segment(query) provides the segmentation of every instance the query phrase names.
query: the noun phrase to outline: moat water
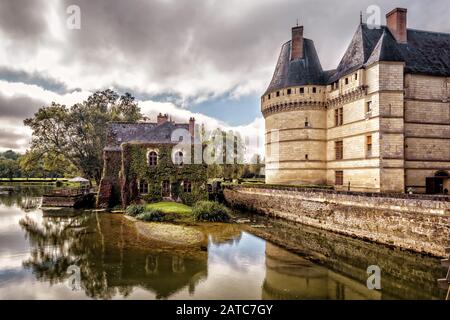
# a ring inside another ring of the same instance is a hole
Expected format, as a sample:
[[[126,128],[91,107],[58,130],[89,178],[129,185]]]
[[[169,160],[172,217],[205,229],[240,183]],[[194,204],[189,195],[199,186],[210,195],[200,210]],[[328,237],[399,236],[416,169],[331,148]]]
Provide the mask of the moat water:
[[[43,188],[17,188],[13,193],[0,194],[0,299],[444,299],[445,293],[437,287],[437,279],[446,276],[438,259],[370,243],[279,220],[240,213],[243,224],[217,224],[203,230],[208,238],[208,247],[186,250],[166,249],[154,246],[136,232],[122,215],[79,210],[42,210],[40,206]],[[372,265],[380,266],[381,273],[381,290],[368,290],[366,283],[368,276],[366,269]],[[80,270],[79,283],[69,271]]]

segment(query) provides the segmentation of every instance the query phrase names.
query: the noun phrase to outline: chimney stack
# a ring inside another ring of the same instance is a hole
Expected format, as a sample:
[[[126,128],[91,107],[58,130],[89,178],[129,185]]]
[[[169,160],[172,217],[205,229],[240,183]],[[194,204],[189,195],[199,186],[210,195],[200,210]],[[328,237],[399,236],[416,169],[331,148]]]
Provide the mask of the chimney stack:
[[[396,8],[390,12],[386,15],[387,25],[388,28],[398,43],[407,43],[407,9],[403,8]]]
[[[192,139],[194,139],[195,129],[195,118],[193,117],[192,116],[189,120],[189,132],[191,136]]]
[[[164,123],[168,121],[168,114],[161,115],[163,114],[159,113],[159,115],[157,117],[157,124],[159,125]]]
[[[302,59],[304,58],[304,45],[303,30],[303,26],[297,26],[292,28],[292,32],[291,51],[291,60]]]

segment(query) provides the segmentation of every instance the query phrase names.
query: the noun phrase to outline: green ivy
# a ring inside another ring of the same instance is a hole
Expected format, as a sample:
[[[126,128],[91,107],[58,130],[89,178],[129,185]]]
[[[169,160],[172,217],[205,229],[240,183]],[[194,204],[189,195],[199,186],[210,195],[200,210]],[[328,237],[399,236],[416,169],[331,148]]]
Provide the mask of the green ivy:
[[[171,157],[172,145],[162,144],[147,144],[129,143],[122,146],[123,150],[122,155],[123,159],[121,172],[123,176],[124,185],[122,189],[122,193],[127,193],[121,197],[126,200],[125,205],[136,200],[137,196],[131,189],[132,181],[145,180],[149,186],[149,192],[143,199],[148,202],[156,202],[161,200],[162,182],[166,180],[170,182],[171,186],[172,195],[175,199],[180,198],[184,204],[191,205],[200,200],[204,200],[208,198],[206,183],[207,183],[207,169],[205,164],[187,164],[180,166],[173,164]],[[154,149],[158,149],[158,161],[157,166],[149,167],[146,154],[149,148]],[[185,193],[180,183],[186,179],[190,181],[192,187],[190,193]]]

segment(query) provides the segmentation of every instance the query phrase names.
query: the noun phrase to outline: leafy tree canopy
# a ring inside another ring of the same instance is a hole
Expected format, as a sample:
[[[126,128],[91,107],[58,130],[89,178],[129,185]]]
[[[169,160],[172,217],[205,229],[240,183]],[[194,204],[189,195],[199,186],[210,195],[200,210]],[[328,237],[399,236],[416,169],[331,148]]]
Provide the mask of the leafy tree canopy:
[[[47,158],[47,165],[53,166],[70,163],[85,177],[94,179],[98,182],[101,178],[102,166],[102,152],[106,142],[106,133],[108,121],[120,121],[135,122],[142,117],[140,109],[133,96],[128,93],[121,96],[108,88],[107,90],[95,92],[86,101],[76,104],[69,108],[64,105],[55,103],[41,108],[35,113],[34,117],[24,120],[24,124],[33,130],[30,155]]]

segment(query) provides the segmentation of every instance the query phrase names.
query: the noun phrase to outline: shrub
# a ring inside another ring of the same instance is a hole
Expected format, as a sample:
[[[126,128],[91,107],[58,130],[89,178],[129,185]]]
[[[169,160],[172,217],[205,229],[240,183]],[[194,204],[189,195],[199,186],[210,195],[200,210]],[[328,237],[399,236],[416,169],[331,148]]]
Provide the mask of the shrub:
[[[218,202],[208,201],[199,201],[194,205],[193,210],[193,215],[196,221],[200,221],[223,222],[230,221],[230,210],[226,207]]]
[[[139,205],[134,204],[130,205],[126,208],[126,214],[130,216],[135,217],[139,215],[140,214],[144,213],[145,208],[143,205]]]
[[[148,222],[161,222],[166,221],[168,220],[166,214],[159,210],[154,209],[150,209],[146,211],[137,215],[136,217],[139,221],[140,220]]]

